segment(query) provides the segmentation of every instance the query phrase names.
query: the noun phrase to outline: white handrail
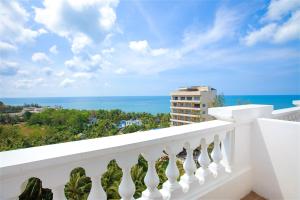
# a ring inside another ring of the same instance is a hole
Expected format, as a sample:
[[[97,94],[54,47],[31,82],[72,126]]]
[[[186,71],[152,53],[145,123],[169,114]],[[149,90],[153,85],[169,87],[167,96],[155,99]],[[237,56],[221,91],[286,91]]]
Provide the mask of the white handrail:
[[[98,179],[94,176],[101,176],[107,165],[108,161],[115,159],[126,175],[119,189],[120,193],[124,199],[128,198],[126,191],[130,191],[131,195],[133,190],[130,186],[129,170],[136,162],[139,154],[157,154],[157,148],[162,152],[164,150],[171,151],[176,154],[182,150],[187,143],[194,149],[200,145],[201,139],[205,139],[208,144],[212,142],[217,134],[223,143],[227,139],[226,134],[231,133],[234,128],[234,123],[218,120],[211,121],[148,131],[134,133],[101,138],[70,142],[16,150],[3,152],[0,152],[0,199],[8,199],[13,198],[20,194],[20,185],[30,177],[34,176],[40,178],[44,185],[61,193],[63,190],[61,189],[67,181],[70,171],[74,168],[80,166],[85,168],[87,173],[93,175],[93,180]],[[172,195],[173,188],[166,186],[161,192],[165,195]],[[62,194],[53,194],[58,198]],[[91,191],[97,191],[97,188]],[[173,164],[171,169],[172,174]]]

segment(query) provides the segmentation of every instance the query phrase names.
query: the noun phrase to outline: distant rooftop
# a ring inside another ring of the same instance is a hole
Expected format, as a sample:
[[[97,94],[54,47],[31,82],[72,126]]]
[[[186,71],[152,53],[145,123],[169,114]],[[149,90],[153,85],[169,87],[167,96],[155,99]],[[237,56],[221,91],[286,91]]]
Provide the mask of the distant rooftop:
[[[216,89],[209,86],[192,86],[188,87],[183,87],[177,88],[179,89],[171,93],[171,95],[186,94],[186,95],[189,94],[194,95],[198,94],[198,96],[200,91],[200,93],[202,92],[206,92],[216,90]],[[195,93],[195,94],[193,93],[194,91]],[[186,93],[187,92],[189,93]]]

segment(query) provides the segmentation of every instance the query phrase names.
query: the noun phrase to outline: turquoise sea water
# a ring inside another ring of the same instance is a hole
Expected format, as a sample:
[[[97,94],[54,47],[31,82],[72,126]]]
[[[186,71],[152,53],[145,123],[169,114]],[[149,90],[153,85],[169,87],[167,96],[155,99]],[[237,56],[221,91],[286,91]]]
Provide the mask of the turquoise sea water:
[[[0,101],[2,101],[6,104],[13,105],[20,105],[27,104],[36,103],[43,106],[62,106],[63,108],[82,109],[120,109],[127,112],[147,112],[155,114],[158,113],[168,113],[170,105],[170,96],[115,96],[113,97],[57,97],[23,98],[0,98]],[[241,103],[264,104],[274,105],[274,109],[278,109],[283,108],[292,107],[292,100],[300,100],[300,95],[248,95],[230,96],[226,95],[225,98],[225,105],[236,105]]]

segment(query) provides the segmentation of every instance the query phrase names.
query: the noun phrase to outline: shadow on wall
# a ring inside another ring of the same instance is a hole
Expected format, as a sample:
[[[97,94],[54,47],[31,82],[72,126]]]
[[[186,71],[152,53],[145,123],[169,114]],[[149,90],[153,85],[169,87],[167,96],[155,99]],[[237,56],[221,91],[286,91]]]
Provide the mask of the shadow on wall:
[[[300,123],[278,120],[261,118],[257,120],[256,126],[257,130],[253,131],[254,135],[252,138],[252,163],[254,168],[253,171],[253,184],[254,182],[253,190],[257,192],[260,195],[270,199],[300,199],[300,182],[299,153]]]

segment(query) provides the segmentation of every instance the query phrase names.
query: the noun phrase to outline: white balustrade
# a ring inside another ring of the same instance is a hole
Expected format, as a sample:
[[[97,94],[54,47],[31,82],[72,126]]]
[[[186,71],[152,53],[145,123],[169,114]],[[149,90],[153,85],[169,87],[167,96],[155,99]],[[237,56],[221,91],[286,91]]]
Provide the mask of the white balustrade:
[[[279,119],[282,120],[291,121],[300,122],[300,106],[297,107],[287,108],[276,110],[275,109],[272,113],[272,117],[275,119]]]
[[[211,162],[211,160],[210,160],[207,148],[208,148],[208,143],[207,145],[206,140],[207,139],[203,138],[201,140],[201,152],[198,158],[198,161],[200,165],[200,167],[196,172],[196,176],[200,179],[198,180],[202,183],[209,181],[211,178],[212,173],[211,172],[209,168],[209,166]]]
[[[191,143],[187,143],[185,144],[186,154],[187,154],[184,163],[184,167],[185,173],[181,178],[180,184],[182,185],[184,191],[188,191],[193,185],[195,186],[199,186],[196,183],[199,181],[195,175],[196,169],[197,169],[196,164],[193,157],[193,149],[190,144]]]
[[[101,179],[102,175],[105,171],[106,170],[106,166],[108,162],[107,160],[99,160],[97,164],[95,165],[90,165],[84,166],[87,176],[91,178],[92,184],[91,190],[89,196],[88,195],[88,200],[99,200],[106,199],[107,197],[105,192],[101,184]]]
[[[233,130],[229,130],[231,131],[227,131],[225,137],[221,142],[222,149],[221,147],[222,153],[222,160],[221,162],[225,168],[226,171],[230,173],[232,170],[232,166],[231,164],[233,163],[234,157],[235,138],[235,131]]]
[[[215,135],[215,148],[212,155],[213,163],[220,167],[223,165],[223,161],[230,165],[231,159],[231,140],[226,138],[231,137],[234,123],[218,120],[182,126],[109,137],[71,142],[5,152],[0,152],[0,200],[16,199],[21,192],[17,189],[27,177],[35,176],[39,178],[43,181],[43,186],[53,190],[54,200],[62,200],[66,199],[64,195],[64,187],[68,180],[69,174],[71,170],[79,166],[84,168],[87,176],[91,177],[92,185],[90,193],[88,197],[89,200],[106,199],[106,195],[101,185],[101,176],[106,170],[107,163],[115,158],[123,173],[121,182],[119,186],[119,194],[123,200],[132,200],[135,192],[135,186],[131,176],[131,169],[133,165],[137,163],[138,155],[142,153],[148,164],[148,168],[144,182],[147,188],[142,194],[141,199],[146,200],[189,199],[200,195],[197,191],[201,183],[205,185],[213,174],[209,166],[211,163],[207,149],[210,142],[212,142]],[[156,161],[161,157],[163,150],[168,154],[169,162],[165,172],[168,179],[163,185],[162,189],[158,191],[159,178],[156,171],[155,166]],[[179,170],[176,164],[177,159],[177,154],[183,150],[184,147],[187,154],[183,164],[184,174],[178,183],[179,174]],[[201,167],[196,170],[196,164],[193,158],[193,150],[201,144],[201,153],[198,159]],[[227,137],[219,137],[222,133],[227,133]]]
[[[221,163],[222,157],[223,159],[220,145],[221,143],[219,135],[215,135],[214,138],[214,147],[212,151],[211,156],[213,160],[213,161],[209,166],[211,170],[215,177],[219,175],[220,174],[222,174],[225,170],[224,166]]]
[[[118,158],[117,161],[118,164],[122,170],[123,175],[122,176],[121,182],[119,186],[119,193],[122,199],[123,200],[132,200],[135,192],[135,186],[131,176],[131,168],[137,161],[138,155],[124,155],[124,154]]]
[[[163,185],[163,190],[162,188],[163,195],[167,198],[172,199],[175,197],[179,198],[182,194],[183,193],[183,189],[182,188],[177,180],[177,179],[179,176],[179,171],[176,162],[176,156],[181,150],[182,152],[182,147],[181,147],[177,144],[177,145],[173,143],[167,145],[166,151],[168,155],[169,160],[168,165],[166,171],[166,175],[168,179]]]
[[[161,200],[163,199],[162,195],[157,188],[157,187],[159,184],[159,179],[155,166],[156,160],[160,157],[162,153],[162,149],[159,147],[154,147],[152,150],[144,151],[143,155],[146,160],[147,160],[148,164],[148,169],[146,175],[144,179],[145,184],[147,187],[147,188],[142,194],[142,199],[145,200]]]

